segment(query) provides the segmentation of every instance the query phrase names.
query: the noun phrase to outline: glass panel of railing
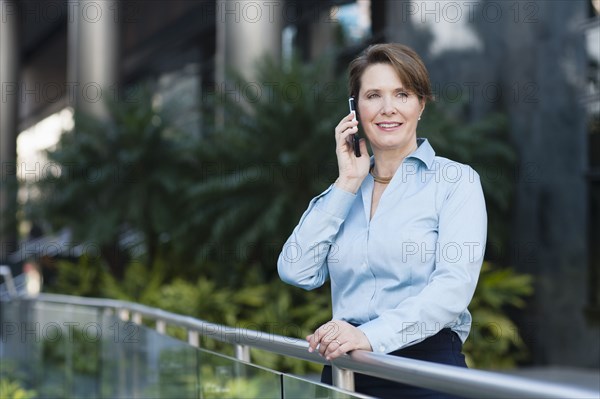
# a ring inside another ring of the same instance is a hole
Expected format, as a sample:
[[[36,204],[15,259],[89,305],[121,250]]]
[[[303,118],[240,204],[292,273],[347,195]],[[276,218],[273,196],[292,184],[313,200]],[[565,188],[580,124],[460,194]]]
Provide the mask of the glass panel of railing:
[[[190,346],[186,343],[169,336],[163,335],[148,327],[121,321],[113,316],[105,316],[105,324],[112,334],[103,341],[102,358],[103,370],[102,397],[166,398],[198,398],[211,399],[216,398],[281,398],[281,379],[279,374],[265,369],[240,362],[232,358]]]
[[[37,366],[36,371],[39,383],[39,397],[92,398],[98,397],[99,389],[99,372],[98,361],[100,356],[99,347],[102,337],[103,331],[101,326],[98,322],[98,313],[97,309],[84,306],[66,305],[40,302],[35,302],[31,311],[40,335],[40,348],[41,362],[32,366]]]
[[[208,351],[199,349],[199,360],[200,398],[211,399],[229,398],[244,399],[264,398],[269,399],[281,398],[281,374],[267,369],[241,362],[235,359]]]
[[[0,385],[7,390],[24,395],[37,396],[37,383],[32,366],[40,361],[39,344],[36,340],[40,337],[34,333],[29,334],[27,330],[33,330],[35,326],[28,318],[30,313],[31,301],[13,301],[11,302],[0,302]]]
[[[100,326],[97,322],[97,312],[94,308],[43,303],[27,300],[21,300],[2,304],[2,359],[3,367],[1,379],[16,380],[21,388],[27,390],[39,397],[64,397],[93,398],[98,396],[99,389],[98,380],[98,344],[101,334]]]
[[[129,322],[125,322],[112,315],[103,315],[103,327],[108,333],[103,337],[101,362],[102,372],[102,397],[165,398],[198,398],[198,356],[196,348],[192,347],[181,341],[158,333],[152,329]]]
[[[291,398],[296,399],[362,399],[368,399],[372,397],[356,393],[341,390],[326,384],[319,383],[293,376],[288,375],[284,375],[282,379],[283,381],[283,398],[287,399]]]

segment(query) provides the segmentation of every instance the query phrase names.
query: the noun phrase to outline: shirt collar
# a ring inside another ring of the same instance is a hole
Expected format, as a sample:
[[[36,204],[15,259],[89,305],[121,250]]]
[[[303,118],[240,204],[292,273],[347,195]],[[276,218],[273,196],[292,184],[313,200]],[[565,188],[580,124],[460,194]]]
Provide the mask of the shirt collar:
[[[429,142],[427,138],[417,138],[417,143],[418,147],[415,151],[406,157],[406,159],[415,159],[419,160],[424,163],[427,169],[432,169],[433,164],[435,156],[435,152]],[[374,163],[374,157],[375,156],[371,155],[370,160],[370,166],[373,167]]]
[[[435,156],[435,152],[429,142],[427,138],[418,138],[417,141],[418,148],[411,154],[406,159],[414,158],[419,160],[425,164],[428,169],[432,168]]]

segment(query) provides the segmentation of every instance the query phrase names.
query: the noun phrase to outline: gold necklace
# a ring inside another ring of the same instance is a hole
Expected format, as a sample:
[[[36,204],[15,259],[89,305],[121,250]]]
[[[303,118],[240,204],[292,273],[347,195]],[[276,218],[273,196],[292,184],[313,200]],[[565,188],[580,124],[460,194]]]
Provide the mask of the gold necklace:
[[[393,177],[380,177],[376,176],[373,172],[374,165],[372,166],[371,167],[369,173],[371,174],[375,182],[377,182],[383,184],[389,184]]]
[[[375,182],[377,182],[383,184],[389,184],[391,181],[393,177],[394,176],[388,177],[381,177],[377,176],[373,173],[374,165],[372,165],[369,171],[369,172],[372,176]],[[418,149],[418,143],[409,153],[409,154],[413,152],[417,147]]]

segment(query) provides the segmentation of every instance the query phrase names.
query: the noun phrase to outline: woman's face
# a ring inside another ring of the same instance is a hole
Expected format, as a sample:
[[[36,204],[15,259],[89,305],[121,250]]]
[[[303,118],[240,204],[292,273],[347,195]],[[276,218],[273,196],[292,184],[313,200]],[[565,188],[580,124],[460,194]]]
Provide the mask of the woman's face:
[[[423,110],[424,106],[415,94],[407,91],[393,67],[389,64],[377,63],[366,68],[361,78],[361,86],[359,94],[358,108],[361,125],[374,151],[395,150],[402,152],[410,150],[416,141],[416,130],[419,117]]]

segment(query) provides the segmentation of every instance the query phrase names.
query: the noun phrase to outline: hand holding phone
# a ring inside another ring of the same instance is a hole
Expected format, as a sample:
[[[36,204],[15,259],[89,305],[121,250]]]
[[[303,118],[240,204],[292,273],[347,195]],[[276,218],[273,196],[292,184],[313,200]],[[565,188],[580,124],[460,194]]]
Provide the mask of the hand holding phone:
[[[353,143],[354,151],[356,157],[360,157],[361,156],[360,147],[360,140],[357,133],[353,135],[352,134],[352,139]],[[349,97],[349,100],[348,98],[350,112],[354,115],[354,119],[352,120],[356,120],[356,110],[355,101],[354,97]]]

